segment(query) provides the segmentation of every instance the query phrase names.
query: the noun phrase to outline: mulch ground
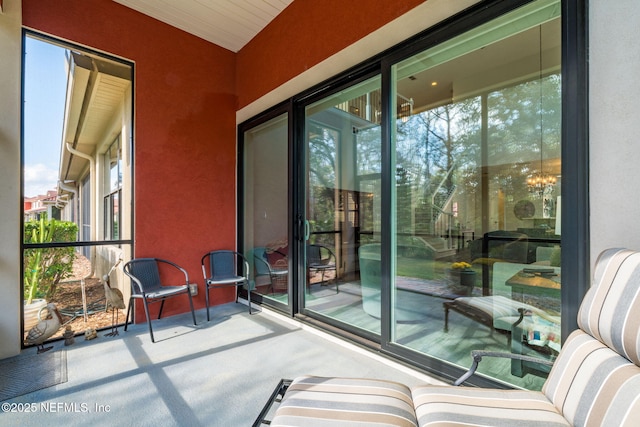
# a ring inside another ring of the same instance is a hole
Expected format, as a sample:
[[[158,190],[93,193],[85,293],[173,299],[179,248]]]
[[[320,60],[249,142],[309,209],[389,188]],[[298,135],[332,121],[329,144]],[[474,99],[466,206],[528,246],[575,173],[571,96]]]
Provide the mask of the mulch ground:
[[[63,282],[58,284],[55,294],[52,300],[56,305],[62,317],[63,325],[58,332],[51,339],[61,338],[66,326],[70,326],[77,339],[84,339],[84,334],[87,329],[93,329],[98,330],[110,327],[112,323],[112,310],[105,311],[105,297],[104,286],[98,278],[94,277],[85,278],[91,274],[90,262],[84,257],[79,254],[74,264],[73,274]],[[120,309],[119,323],[123,324],[127,313]],[[83,302],[83,283],[84,281],[85,306]]]
[[[85,279],[84,285],[85,289],[86,310],[83,304],[82,291],[82,281],[76,281],[70,282],[59,285],[53,300],[55,302],[62,317],[64,326],[60,330],[53,338],[60,337],[65,330],[66,326],[70,326],[75,335],[82,334],[89,328],[97,330],[111,326],[112,322],[112,310],[105,311],[105,296],[103,284],[99,279],[95,278]],[[119,316],[119,321],[123,323],[126,315],[122,310]]]

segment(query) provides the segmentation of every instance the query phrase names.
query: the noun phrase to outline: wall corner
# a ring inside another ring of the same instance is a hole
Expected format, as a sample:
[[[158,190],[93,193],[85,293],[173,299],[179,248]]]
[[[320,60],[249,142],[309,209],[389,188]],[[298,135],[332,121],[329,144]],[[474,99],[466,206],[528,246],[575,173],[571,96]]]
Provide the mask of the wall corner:
[[[21,200],[20,181],[21,99],[22,27],[21,0],[3,0],[0,16],[0,55],[3,59],[0,63],[0,97],[3,101],[0,105],[0,145],[2,152],[0,159],[0,218],[0,239],[4,242],[0,247],[0,343],[0,359],[16,355],[21,352],[20,265],[20,231],[16,225],[20,224]]]

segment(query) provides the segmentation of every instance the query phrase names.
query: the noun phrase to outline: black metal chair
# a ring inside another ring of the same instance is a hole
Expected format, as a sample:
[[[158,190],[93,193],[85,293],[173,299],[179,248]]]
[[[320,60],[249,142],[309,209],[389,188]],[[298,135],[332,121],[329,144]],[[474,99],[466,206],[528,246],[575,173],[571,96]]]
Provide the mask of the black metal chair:
[[[274,265],[270,264],[266,254],[266,248],[262,247],[257,247],[253,249],[254,259],[254,267],[255,271],[254,275],[254,279],[257,283],[260,277],[267,277],[269,281],[269,286],[271,290],[271,293],[286,293],[288,290],[288,264],[287,255],[277,251],[276,252],[283,257]]]
[[[327,271],[334,271],[336,275],[335,279],[336,289],[336,293],[339,293],[339,282],[337,279],[337,263],[335,254],[328,247],[317,244],[308,244],[306,253],[307,267],[310,275],[313,272],[321,272],[321,286],[325,285],[325,275]]]
[[[161,302],[158,319],[160,319],[164,305],[165,299],[184,294],[188,296],[189,302],[194,324],[197,325],[192,298],[189,287],[189,282],[188,273],[180,266],[170,261],[156,258],[138,258],[130,261],[125,264],[123,268],[125,274],[131,278],[132,290],[127,311],[127,315],[124,329],[126,332],[129,321],[130,314],[132,310],[134,299],[142,299],[152,342],[155,342],[152,327],[148,304],[152,302]],[[160,275],[160,265],[167,265],[178,270],[183,273],[185,281],[183,285],[169,286],[163,285]]]
[[[230,250],[216,250],[209,252],[202,257],[201,262],[202,270],[205,281],[207,321],[210,320],[209,308],[210,304],[209,299],[209,290],[213,288],[222,288],[232,286],[236,287],[236,302],[238,301],[239,287],[244,286],[248,293],[248,298],[249,312],[251,315],[251,283],[249,279],[249,265],[245,258],[241,253]]]

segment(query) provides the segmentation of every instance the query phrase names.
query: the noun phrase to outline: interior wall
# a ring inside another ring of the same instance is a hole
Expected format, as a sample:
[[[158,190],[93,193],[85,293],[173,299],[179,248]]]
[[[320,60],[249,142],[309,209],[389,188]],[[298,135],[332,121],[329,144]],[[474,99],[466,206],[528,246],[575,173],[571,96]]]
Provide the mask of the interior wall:
[[[637,41],[640,36],[640,8],[636,0],[620,0],[613,2],[601,2],[591,0],[589,4],[589,91],[590,209],[591,258],[593,263],[600,252],[609,247],[625,247],[640,250],[640,237],[638,220],[640,216],[640,205],[638,185],[640,181],[640,154],[638,139],[640,132],[640,81],[637,74],[640,69],[640,52]]]
[[[4,242],[0,246],[0,359],[19,354],[21,338],[20,329],[20,254],[18,250],[20,235],[19,230],[21,206],[20,193],[20,155],[21,55],[21,0],[4,0],[0,14],[0,74],[0,130],[0,202],[0,241]]]
[[[200,267],[200,257],[208,250],[223,248],[235,248],[236,229],[235,222],[236,201],[235,80],[235,55],[231,52],[109,0],[66,0],[62,2],[44,2],[36,0],[23,0],[23,23],[29,28],[135,62],[134,113],[134,201],[135,205],[134,236],[136,257],[159,257],[177,262],[190,273],[190,281],[199,283],[200,291],[195,300],[196,307],[204,307],[204,285]],[[182,298],[168,301],[163,310],[167,315],[188,310],[188,302]],[[234,300],[233,288],[210,293],[215,304]]]

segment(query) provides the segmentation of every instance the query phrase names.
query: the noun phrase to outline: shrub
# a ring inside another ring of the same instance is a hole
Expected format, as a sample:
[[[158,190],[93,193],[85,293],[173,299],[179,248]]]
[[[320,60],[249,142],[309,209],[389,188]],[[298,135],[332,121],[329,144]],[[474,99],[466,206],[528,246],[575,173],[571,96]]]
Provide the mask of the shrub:
[[[35,298],[44,298],[51,301],[55,293],[57,284],[63,279],[71,275],[75,258],[75,251],[73,247],[60,247],[56,248],[45,248],[25,249],[24,254],[24,298],[28,305]],[[31,243],[67,242],[76,240],[78,228],[76,223],[66,221],[48,220],[42,218],[38,221],[29,221],[24,223],[24,243]]]

